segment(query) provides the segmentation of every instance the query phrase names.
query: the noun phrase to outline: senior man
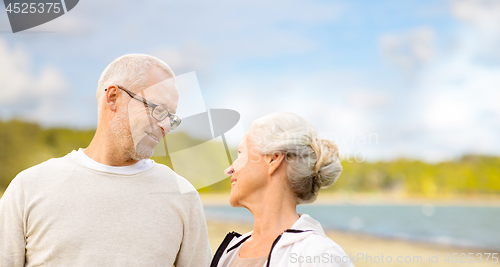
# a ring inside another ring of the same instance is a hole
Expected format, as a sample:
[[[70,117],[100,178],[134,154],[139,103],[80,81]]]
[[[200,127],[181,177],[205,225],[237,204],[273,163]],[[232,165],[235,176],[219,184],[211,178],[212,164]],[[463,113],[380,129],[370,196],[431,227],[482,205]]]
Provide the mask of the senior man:
[[[169,168],[150,159],[156,146],[163,136],[180,124],[180,119],[175,115],[178,99],[178,93],[173,72],[164,62],[147,55],[125,55],[112,62],[104,71],[98,83],[97,93],[98,109],[98,125],[95,135],[88,148],[72,152],[61,158],[51,159],[21,172],[14,178],[0,201],[0,266],[178,266],[208,266],[212,255],[208,240],[206,223],[199,195],[189,182],[176,174]]]

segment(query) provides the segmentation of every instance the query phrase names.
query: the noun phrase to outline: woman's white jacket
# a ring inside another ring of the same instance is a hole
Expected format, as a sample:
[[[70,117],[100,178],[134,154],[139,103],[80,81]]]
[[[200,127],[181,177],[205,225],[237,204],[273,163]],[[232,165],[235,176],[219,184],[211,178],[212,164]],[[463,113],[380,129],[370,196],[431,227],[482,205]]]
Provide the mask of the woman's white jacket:
[[[354,267],[350,259],[339,245],[326,236],[320,224],[315,220],[306,214],[302,214],[292,227],[281,234],[274,242],[266,262],[263,267],[272,266],[280,266],[294,267],[319,266]],[[211,267],[228,267],[236,255],[238,255],[242,244],[251,236],[252,232],[241,235],[234,232],[228,234],[214,256]]]

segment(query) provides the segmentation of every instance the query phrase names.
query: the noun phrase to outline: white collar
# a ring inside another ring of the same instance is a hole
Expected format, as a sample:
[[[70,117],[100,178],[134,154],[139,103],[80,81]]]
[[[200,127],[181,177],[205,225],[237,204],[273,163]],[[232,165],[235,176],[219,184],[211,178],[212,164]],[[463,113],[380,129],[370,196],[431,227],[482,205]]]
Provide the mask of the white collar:
[[[117,174],[134,174],[148,170],[153,167],[154,160],[149,159],[143,159],[132,165],[126,166],[121,166],[119,167],[115,166],[111,166],[100,163],[94,160],[84,153],[83,149],[81,148],[77,151],[73,150],[69,155],[74,161],[86,167],[94,170],[99,171]]]

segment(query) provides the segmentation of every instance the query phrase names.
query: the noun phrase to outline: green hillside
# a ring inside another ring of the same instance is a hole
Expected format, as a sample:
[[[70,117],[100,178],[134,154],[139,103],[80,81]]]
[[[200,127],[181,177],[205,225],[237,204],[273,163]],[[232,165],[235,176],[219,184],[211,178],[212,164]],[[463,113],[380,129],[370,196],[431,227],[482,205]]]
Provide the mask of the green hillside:
[[[469,155],[457,160],[432,164],[413,160],[403,159],[387,162],[342,162],[344,170],[336,184],[326,191],[346,190],[356,192],[395,191],[404,192],[405,194],[424,197],[496,194],[500,195],[500,157]],[[20,171],[54,157],[61,157],[75,149],[87,147],[94,134],[94,130],[82,131],[60,128],[43,129],[36,124],[13,120],[6,122],[0,121],[0,190],[1,192]],[[221,192],[230,190],[229,181],[225,180],[199,190],[201,192]],[[223,169],[227,167],[227,158],[223,158],[213,161],[213,156],[207,154],[205,158],[209,158]],[[157,162],[169,165],[169,160],[165,157],[152,157]],[[198,165],[214,164],[207,162],[197,162]],[[202,173],[199,179],[203,179]]]

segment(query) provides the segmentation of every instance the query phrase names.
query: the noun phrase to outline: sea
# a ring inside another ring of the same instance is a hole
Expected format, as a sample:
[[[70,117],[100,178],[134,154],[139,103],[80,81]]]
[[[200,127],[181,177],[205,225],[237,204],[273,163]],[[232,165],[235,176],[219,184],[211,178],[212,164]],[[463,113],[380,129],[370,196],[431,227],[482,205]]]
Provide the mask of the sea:
[[[355,205],[351,204],[341,205],[313,204],[315,205],[299,205],[296,210],[300,214],[308,214],[313,218],[319,221],[325,230],[336,230],[363,233],[382,237],[427,242],[460,247],[484,249],[496,251],[500,251],[500,207],[453,206],[425,205]],[[205,213],[208,220],[214,220],[247,223],[253,223],[253,216],[246,208],[236,208],[229,206],[215,206],[205,205]]]

